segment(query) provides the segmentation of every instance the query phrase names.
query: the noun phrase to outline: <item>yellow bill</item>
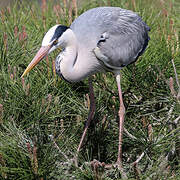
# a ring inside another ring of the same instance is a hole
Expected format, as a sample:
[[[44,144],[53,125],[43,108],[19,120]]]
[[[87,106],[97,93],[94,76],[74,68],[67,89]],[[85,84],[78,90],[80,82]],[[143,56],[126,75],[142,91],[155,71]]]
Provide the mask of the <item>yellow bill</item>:
[[[48,46],[42,46],[37,53],[33,59],[25,70],[21,77],[22,78],[23,77],[37,65],[48,53],[51,47],[50,45]]]

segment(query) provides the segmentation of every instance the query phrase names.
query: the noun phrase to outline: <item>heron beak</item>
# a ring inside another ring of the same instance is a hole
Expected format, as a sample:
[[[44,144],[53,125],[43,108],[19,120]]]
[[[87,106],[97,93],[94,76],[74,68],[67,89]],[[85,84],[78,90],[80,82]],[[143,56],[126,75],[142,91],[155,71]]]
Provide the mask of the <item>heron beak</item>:
[[[37,53],[33,59],[25,70],[21,77],[22,78],[23,77],[37,65],[48,53],[51,47],[51,45],[47,46],[42,46]]]

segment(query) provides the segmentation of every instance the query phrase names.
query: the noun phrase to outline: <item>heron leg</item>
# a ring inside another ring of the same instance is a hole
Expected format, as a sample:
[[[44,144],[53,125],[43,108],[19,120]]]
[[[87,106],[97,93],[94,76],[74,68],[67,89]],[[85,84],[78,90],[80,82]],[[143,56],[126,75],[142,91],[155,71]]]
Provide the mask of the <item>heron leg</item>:
[[[122,94],[120,82],[120,73],[116,75],[116,79],[118,88],[119,97],[120,105],[118,113],[119,117],[119,139],[118,154],[117,163],[120,167],[121,169],[122,167],[122,148],[123,134],[124,118],[125,112],[125,108],[124,106]]]
[[[92,80],[90,76],[88,80],[89,86],[89,91],[90,95],[89,93],[90,99],[90,110],[88,116],[87,122],[86,123],[85,128],[80,141],[77,151],[77,153],[79,153],[81,148],[87,132],[88,126],[89,128],[90,123],[94,116],[95,110],[95,103],[94,92],[92,82]]]

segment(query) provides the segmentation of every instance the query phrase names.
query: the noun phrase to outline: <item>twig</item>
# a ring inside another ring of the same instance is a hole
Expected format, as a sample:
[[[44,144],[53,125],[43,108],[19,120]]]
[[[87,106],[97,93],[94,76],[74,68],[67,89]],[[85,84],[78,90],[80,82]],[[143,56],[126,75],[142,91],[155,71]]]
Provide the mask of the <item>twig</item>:
[[[178,117],[174,120],[174,124],[176,124],[177,126],[179,119],[180,121],[180,116]]]
[[[151,124],[149,124],[148,127],[148,133],[149,141],[152,141],[153,139],[153,129]]]
[[[126,128],[124,128],[124,133],[125,131],[126,135],[130,137],[131,139],[136,140],[137,138],[128,132]]]
[[[179,88],[177,96],[177,100],[179,100],[180,102],[180,88]]]
[[[65,153],[61,151],[61,150],[55,141],[53,135],[49,135],[50,138],[56,148],[57,150],[58,148],[58,150],[64,157],[67,161],[71,161],[70,160],[66,155]]]
[[[161,123],[165,118],[165,117],[160,118],[158,119],[152,115],[151,114],[152,119],[156,121]],[[153,122],[153,124],[154,124],[154,123]]]
[[[132,163],[132,165],[134,168],[135,172],[137,175],[137,179],[139,179],[139,174],[140,176],[141,172],[138,167],[138,164],[140,160],[144,157],[145,153],[143,151],[142,153],[135,162]]]
[[[143,152],[138,158],[136,161],[132,163],[132,166],[134,166],[139,163],[140,160],[144,157],[145,153]]]

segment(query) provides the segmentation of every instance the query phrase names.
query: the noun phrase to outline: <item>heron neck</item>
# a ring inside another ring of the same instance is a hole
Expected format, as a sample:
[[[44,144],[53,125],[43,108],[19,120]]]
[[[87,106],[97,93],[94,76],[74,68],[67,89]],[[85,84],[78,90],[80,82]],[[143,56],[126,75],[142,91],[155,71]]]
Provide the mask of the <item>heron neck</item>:
[[[70,28],[67,33],[64,34],[64,39],[66,39],[64,50],[62,59],[60,63],[60,71],[62,75],[67,81],[71,82],[75,82],[80,81],[87,77],[89,75],[84,64],[84,57],[83,59],[79,54],[80,49],[79,51],[78,42],[75,34]]]
[[[62,53],[62,59],[59,65],[60,71],[63,77],[68,81],[74,81],[72,80],[73,74],[73,68],[76,61],[77,53],[78,49],[78,45],[75,34],[74,33],[71,29],[68,29],[63,35],[62,39],[63,39],[62,43],[64,50]]]

